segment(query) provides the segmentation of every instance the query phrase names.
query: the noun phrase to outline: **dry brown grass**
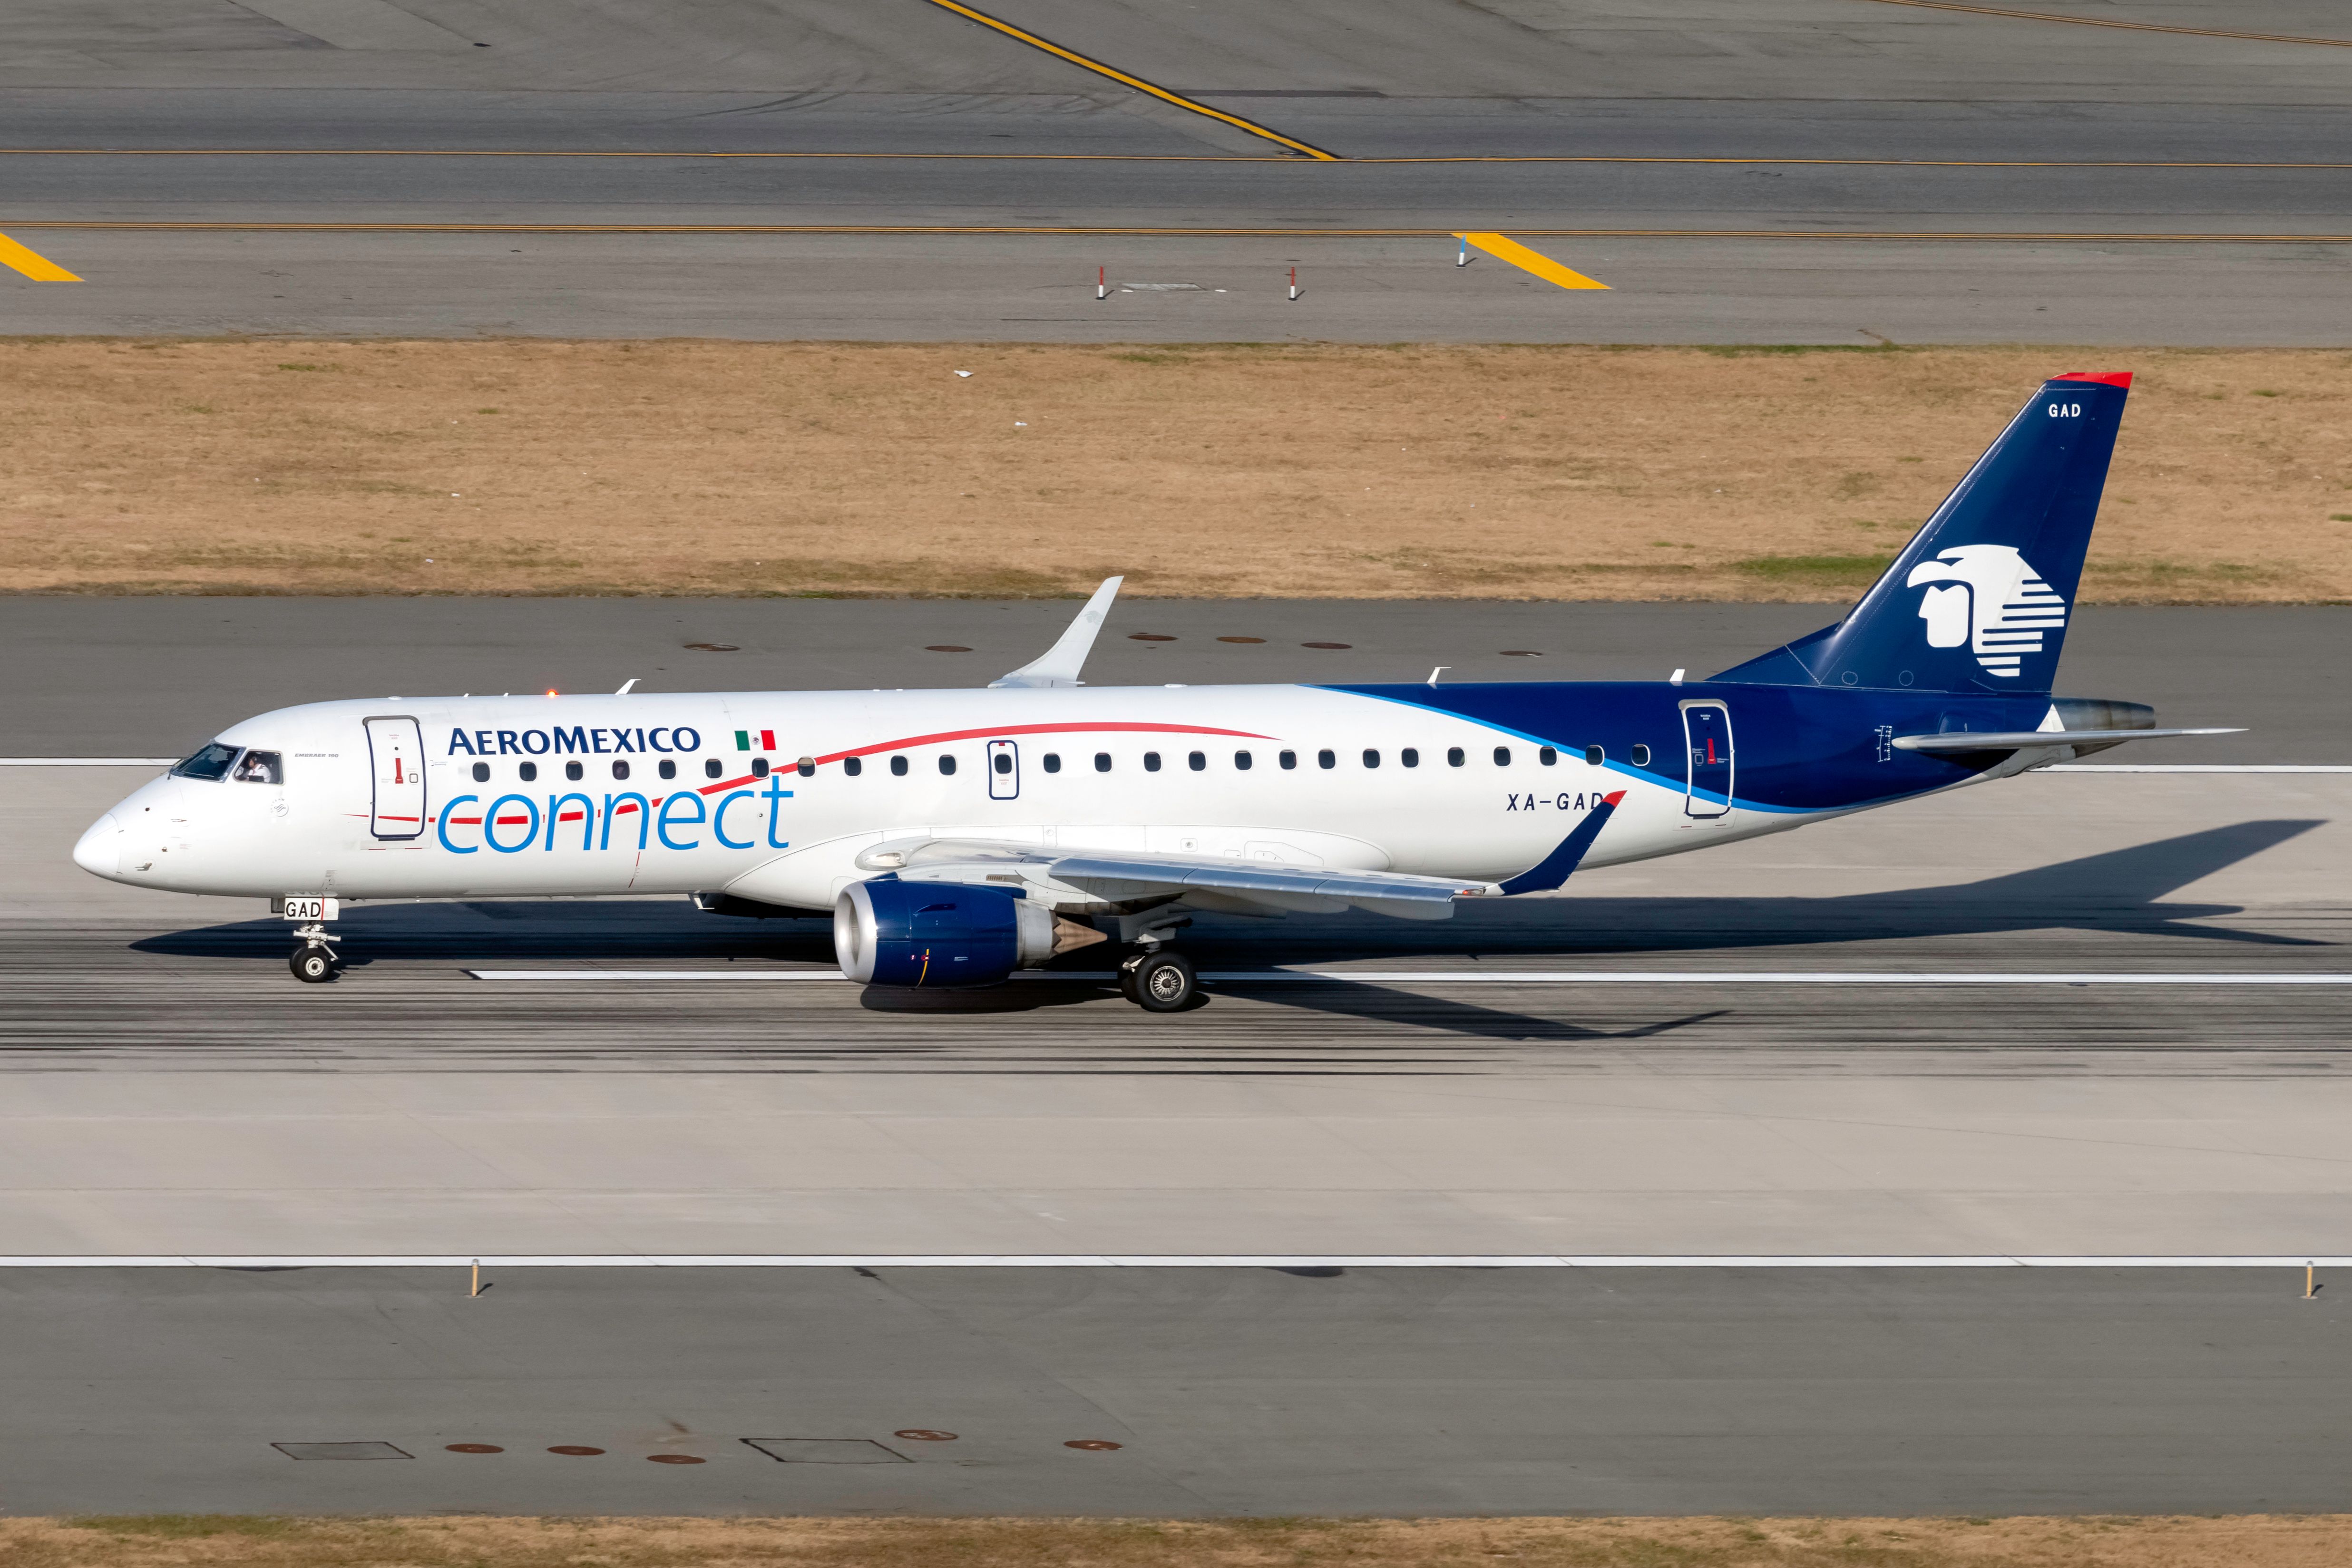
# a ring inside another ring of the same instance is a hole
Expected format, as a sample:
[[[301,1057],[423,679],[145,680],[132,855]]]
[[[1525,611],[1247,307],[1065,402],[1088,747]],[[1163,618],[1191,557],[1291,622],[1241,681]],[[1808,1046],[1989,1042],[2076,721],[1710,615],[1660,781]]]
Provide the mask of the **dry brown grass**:
[[[1943,1520],[1539,1519],[1398,1521],[1276,1520],[1202,1521],[1023,1520],[426,1518],[339,1521],[165,1515],[150,1519],[0,1520],[0,1568],[2332,1568],[2352,1557],[2352,1516]]]
[[[11,340],[0,346],[8,445],[0,482],[0,589],[76,591],[1062,594],[1120,570],[1140,594],[1812,600],[1846,594],[1901,542],[2042,376],[2081,358],[2138,371],[2086,592],[2103,601],[2306,601],[2352,598],[2352,356],[2337,351],[1753,350],[1286,346],[1164,349],[657,343]]]

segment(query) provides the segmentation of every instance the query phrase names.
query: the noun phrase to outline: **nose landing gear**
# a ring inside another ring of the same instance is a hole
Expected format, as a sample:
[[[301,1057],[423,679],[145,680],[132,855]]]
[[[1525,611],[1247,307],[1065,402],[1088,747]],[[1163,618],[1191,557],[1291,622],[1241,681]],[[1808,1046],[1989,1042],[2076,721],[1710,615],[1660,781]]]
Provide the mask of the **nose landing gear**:
[[[335,978],[343,967],[340,956],[333,951],[324,924],[312,924],[297,927],[295,935],[304,942],[289,957],[289,967],[296,979],[311,984],[326,983]]]

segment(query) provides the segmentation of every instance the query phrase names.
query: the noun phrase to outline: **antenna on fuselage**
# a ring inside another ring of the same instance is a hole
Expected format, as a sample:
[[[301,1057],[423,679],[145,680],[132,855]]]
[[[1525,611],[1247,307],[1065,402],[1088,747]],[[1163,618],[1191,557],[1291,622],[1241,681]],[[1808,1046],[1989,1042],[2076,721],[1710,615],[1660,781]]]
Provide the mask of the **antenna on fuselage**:
[[[1124,579],[1117,576],[1105,580],[1053,647],[1044,655],[989,684],[989,689],[1066,687],[1080,685],[1079,674]]]

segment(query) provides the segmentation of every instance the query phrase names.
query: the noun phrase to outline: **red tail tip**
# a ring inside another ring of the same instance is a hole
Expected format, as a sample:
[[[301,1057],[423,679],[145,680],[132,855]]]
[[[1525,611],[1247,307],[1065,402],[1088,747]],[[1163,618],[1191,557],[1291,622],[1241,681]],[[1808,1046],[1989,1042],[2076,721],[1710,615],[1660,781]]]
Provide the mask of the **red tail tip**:
[[[2112,385],[2127,389],[2131,383],[2133,372],[2122,371],[2118,372],[2067,372],[2050,378],[2054,381],[2084,382]]]
[[[1621,790],[1605,796],[1603,803],[1612,808],[1615,808],[1623,799],[1624,791]]]

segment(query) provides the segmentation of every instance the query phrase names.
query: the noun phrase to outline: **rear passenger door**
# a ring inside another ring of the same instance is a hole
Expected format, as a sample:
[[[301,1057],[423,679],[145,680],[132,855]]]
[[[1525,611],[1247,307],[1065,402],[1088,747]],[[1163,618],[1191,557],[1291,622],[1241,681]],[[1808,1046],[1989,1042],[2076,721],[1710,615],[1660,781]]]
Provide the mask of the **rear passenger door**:
[[[1727,706],[1716,700],[1686,701],[1681,705],[1687,752],[1685,814],[1694,819],[1717,818],[1728,814],[1735,783],[1731,718]]]
[[[373,787],[371,823],[373,835],[381,840],[407,840],[421,837],[425,826],[426,802],[423,743],[418,721],[405,716],[365,718]]]

